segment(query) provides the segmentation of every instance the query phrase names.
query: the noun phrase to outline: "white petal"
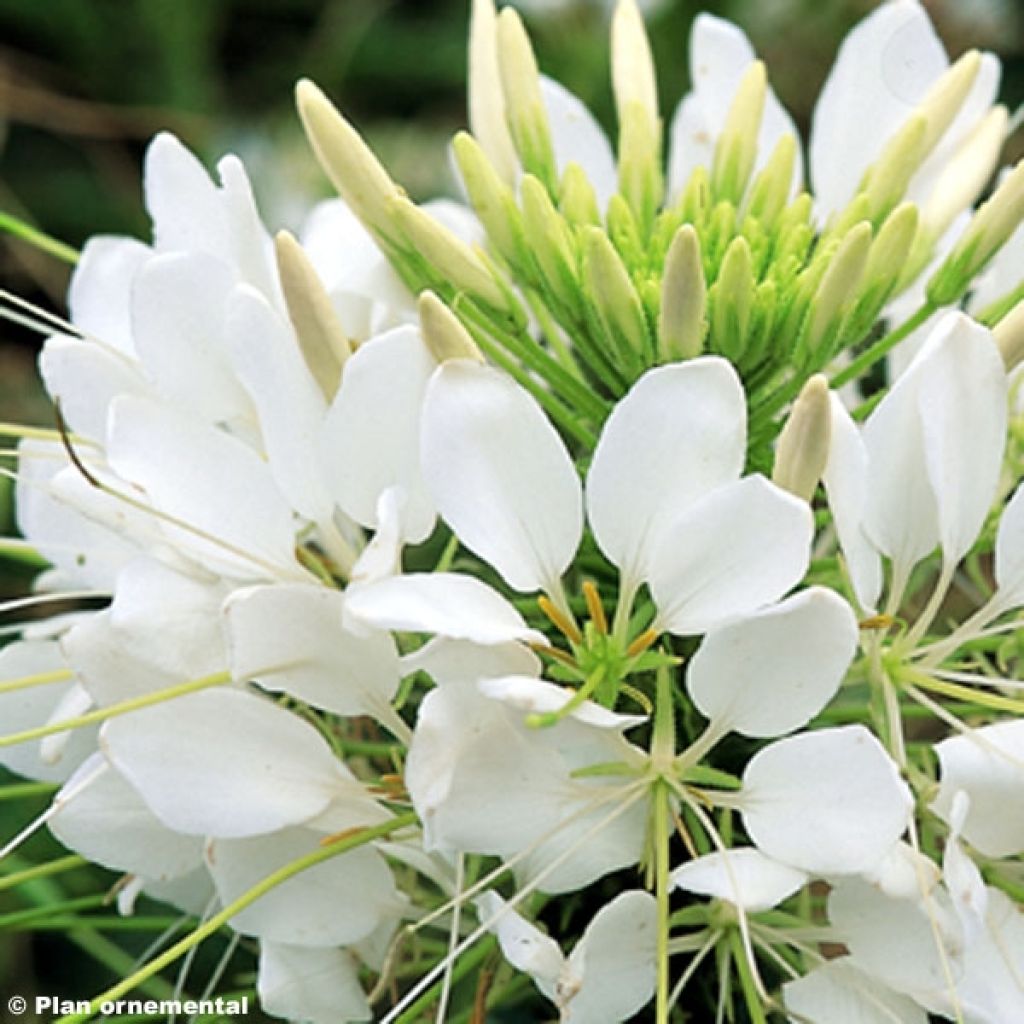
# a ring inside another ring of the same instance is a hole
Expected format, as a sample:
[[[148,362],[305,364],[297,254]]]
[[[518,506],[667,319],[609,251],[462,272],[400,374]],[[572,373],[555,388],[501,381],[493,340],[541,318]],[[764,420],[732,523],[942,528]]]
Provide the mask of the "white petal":
[[[553,1000],[555,986],[566,962],[557,943],[514,910],[496,893],[489,891],[482,894],[474,900],[482,924],[494,920],[488,929],[497,936],[503,954],[510,964],[518,970],[529,974],[544,994]]]
[[[41,781],[61,782],[68,778],[95,748],[96,727],[86,727],[74,731],[56,761],[44,760],[39,742],[23,743],[0,748],[0,763],[11,772]],[[81,689],[75,681],[57,682],[0,693],[0,727],[4,736],[48,724],[71,692]],[[16,641],[0,649],[0,683],[40,674],[63,671],[67,666],[57,643],[49,641]]]
[[[479,684],[480,692],[524,712],[542,714],[560,710],[574,695],[575,691],[540,679],[520,676],[507,676],[500,678],[483,679]],[[610,730],[622,730],[647,721],[647,716],[618,714],[588,699],[565,717],[597,729]]]
[[[154,881],[170,880],[184,875],[202,865],[202,839],[197,836],[185,836],[170,830],[155,817],[132,787],[115,771],[109,768],[84,788],[76,786],[77,779],[73,777],[65,788],[69,793],[78,788],[78,793],[65,802],[59,793],[54,801],[59,808],[48,824],[52,832],[64,845],[90,860],[116,871],[126,871]],[[92,762],[86,762],[79,775],[92,770]]]
[[[543,634],[529,628],[515,607],[495,590],[473,577],[450,573],[423,573],[400,576],[353,588],[348,593],[347,609],[353,617],[377,628],[401,631],[432,633],[485,645],[509,643],[515,641],[546,643]]]
[[[802,579],[809,561],[813,523],[808,504],[781,490],[759,475],[752,475],[712,492],[679,515],[664,531],[656,550],[649,581],[661,627],[677,634],[701,633],[729,619],[748,614],[779,598]]]
[[[238,681],[254,679],[270,691],[283,691],[311,705],[341,715],[368,715],[391,719],[390,701],[400,682],[399,658],[393,640],[386,632],[356,636],[343,627],[345,597],[339,592],[316,586],[278,585],[246,589],[235,593],[224,607],[232,673]]]
[[[264,941],[261,945],[257,988],[261,1007],[266,1013],[291,1020],[309,1021],[313,1024],[336,1024],[340,1021],[352,1022],[372,1020],[372,1012],[359,981],[358,963],[349,951],[342,949],[303,947]]]
[[[998,599],[1002,608],[1009,609],[1024,603],[1024,486],[1020,486],[1006,505],[1001,516],[995,546],[995,575],[998,585]]]
[[[119,394],[147,395],[149,389],[134,361],[90,342],[61,336],[48,338],[40,356],[40,371],[50,397],[60,402],[61,414],[74,433],[99,441],[105,440],[110,402]]]
[[[535,400],[503,372],[458,359],[444,364],[433,377],[424,403],[422,444],[424,476],[440,513],[467,547],[493,565],[516,591],[550,590],[571,562],[582,534],[582,494],[577,474],[565,446]]]
[[[124,396],[113,403],[108,455],[112,466],[127,479],[142,487],[156,508],[202,532],[206,537],[174,525],[165,525],[166,535],[212,568],[231,576],[254,577],[271,574],[294,578],[304,576],[295,560],[291,511],[274,484],[266,464],[243,443],[221,431],[196,423],[162,405]]]
[[[814,587],[766,610],[709,633],[691,663],[687,675],[687,689],[697,708],[717,725],[750,737],[778,737],[802,726],[821,711],[837,691],[856,649],[858,634],[857,622],[847,603],[827,588]]]
[[[173,253],[152,257],[136,275],[132,296],[132,320],[138,357],[162,398],[215,423],[252,419],[252,405],[233,371],[228,356],[224,326],[226,302],[236,280],[229,267],[212,257],[201,253]]]
[[[795,1015],[789,1018],[795,1024],[805,1021],[826,1024],[927,1024],[927,1014],[909,999],[881,986],[876,979],[868,976],[846,962],[849,958],[828,961],[799,980],[787,982],[782,988],[785,1005]]]
[[[434,512],[421,478],[419,454],[420,415],[424,392],[436,365],[415,328],[407,327],[393,330],[361,346],[345,365],[341,384],[324,425],[322,457],[333,496],[342,509],[355,521],[367,527],[376,527],[378,499],[385,489],[399,484],[407,494],[405,540],[417,543],[425,539],[433,528]]]
[[[617,192],[618,186],[616,165],[611,146],[603,130],[582,101],[558,82],[546,76],[541,76],[540,88],[550,127],[557,169],[561,176],[570,162],[578,164],[584,171],[595,192],[600,210],[604,211],[612,195]]]
[[[1024,987],[1021,982],[1024,972],[1024,918],[1018,905],[1000,890],[990,886],[987,890],[988,910],[985,929],[966,949],[963,975],[957,987],[957,995],[966,1019],[979,1024],[1001,1024],[1005,1021],[1018,1021],[1024,1016]]]
[[[579,989],[567,1000],[563,1019],[569,1024],[588,1024],[600,1021],[611,1023],[630,1019],[646,1005],[654,995],[656,976],[657,909],[655,899],[645,891],[623,892],[603,907],[595,916],[569,958],[569,975],[582,981]]]
[[[684,864],[673,871],[670,879],[672,886],[717,899],[725,900],[750,912],[756,912],[772,908],[787,899],[805,885],[809,879],[807,874],[770,858],[754,848],[736,848],[724,853],[714,852]]]
[[[281,312],[285,311],[284,297],[279,284],[273,243],[260,219],[249,179],[241,161],[235,155],[227,155],[218,162],[217,169],[222,183],[221,196],[231,249],[232,264],[242,279],[258,291]]]
[[[586,481],[587,514],[599,546],[630,583],[639,583],[653,571],[656,546],[668,523],[699,498],[739,477],[745,456],[745,401],[742,386],[733,368],[723,359],[711,357],[651,370],[642,376],[606,420]]]
[[[530,649],[519,643],[486,646],[462,640],[454,640],[444,637],[436,637],[417,650],[402,657],[402,676],[415,671],[424,671],[438,684],[475,682],[484,678],[512,675],[540,676],[541,661]]]
[[[325,809],[334,795],[348,785],[329,746],[314,727],[266,700],[247,693],[224,690],[199,692],[106,721],[99,740],[110,761],[137,789],[151,809],[168,827],[186,834],[238,837],[267,832],[310,819]]]
[[[873,609],[878,599],[882,584],[882,566],[879,554],[864,532],[863,526],[867,496],[868,456],[860,432],[837,394],[831,396],[831,438],[829,455],[823,478],[829,505],[857,599],[865,611]]]
[[[842,874],[866,871],[881,860],[906,829],[913,804],[912,797],[897,768],[880,743],[861,725],[810,732],[778,741],[753,756],[743,775],[742,815],[747,830],[760,849],[776,859],[815,874]]]
[[[990,331],[963,314],[953,313],[938,325],[930,344],[935,345],[918,398],[922,419],[928,474],[937,499],[940,540],[945,557],[951,563],[958,562],[974,543],[994,499],[1001,469],[1007,422],[1007,388],[1005,368]]]
[[[932,992],[940,993],[948,987],[948,970],[957,973],[959,945],[955,919],[937,893],[923,900],[892,900],[861,879],[849,878],[836,882],[828,899],[828,913],[837,937],[850,951],[853,963],[866,973],[899,992],[914,996]],[[945,955],[939,947],[940,941],[945,945]]]
[[[300,514],[317,523],[330,518],[333,504],[325,483],[319,443],[327,408],[322,395],[304,362],[294,334],[263,296],[250,287],[240,286],[231,293],[227,308],[226,337],[234,368],[256,407],[263,443],[273,476],[282,493]]]
[[[230,919],[231,927],[241,933],[275,941],[315,947],[349,944],[369,935],[397,906],[393,877],[383,857],[371,846],[363,846],[310,867],[282,883]],[[320,849],[321,834],[309,829],[291,828],[269,835],[245,839],[220,839],[209,842],[205,856],[222,904],[228,905],[281,867]]]
[[[970,806],[962,831],[963,837],[983,854],[990,857],[1014,856],[1024,850],[1024,818],[1022,798],[1024,791],[1024,721],[1016,720],[986,726],[942,740],[934,746],[940,762],[940,789],[935,805],[936,812],[948,820],[956,793],[963,790],[969,798]]]
[[[129,286],[140,268],[152,253],[151,248],[134,239],[109,236],[94,236],[85,243],[72,276],[68,299],[71,321],[85,334],[129,356],[134,353],[130,308],[131,290]]]
[[[810,144],[810,167],[814,191],[823,219],[842,208],[851,199],[867,167],[876,160],[886,142],[948,66],[947,56],[923,7],[915,0],[896,0],[878,7],[846,36],[814,110]]]

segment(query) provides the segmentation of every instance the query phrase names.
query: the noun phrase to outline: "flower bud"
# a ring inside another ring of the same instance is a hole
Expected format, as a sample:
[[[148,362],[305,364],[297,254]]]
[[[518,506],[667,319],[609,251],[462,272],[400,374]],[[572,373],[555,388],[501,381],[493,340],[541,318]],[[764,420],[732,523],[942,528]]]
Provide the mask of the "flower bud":
[[[438,363],[454,359],[470,359],[484,364],[484,358],[472,337],[454,312],[431,291],[425,291],[418,298],[418,309],[424,341]]]
[[[716,281],[709,293],[711,312],[711,337],[715,349],[734,363],[738,363],[747,346],[747,339],[755,293],[755,284],[751,252],[746,239],[740,236],[734,239],[727,249]]]
[[[479,255],[472,248],[423,210],[402,195],[389,199],[387,207],[393,221],[405,239],[407,245],[427,263],[435,274],[448,281],[455,289],[463,291],[494,309],[510,315],[514,312],[510,299]]]
[[[810,308],[810,316],[805,344],[808,351],[815,352],[826,337],[835,332],[846,310],[848,303],[856,293],[862,281],[867,263],[872,240],[871,224],[865,221],[857,225],[845,236],[832,256],[815,292]]]
[[[658,332],[659,355],[663,361],[684,360],[700,355],[707,326],[705,319],[707,295],[698,235],[693,226],[687,223],[676,232],[666,256],[663,273]]]
[[[290,233],[282,231],[275,236],[275,254],[289,317],[295,331],[305,363],[328,401],[332,400],[339,386],[343,365],[353,350],[325,288],[302,247]]]
[[[508,186],[514,186],[519,168],[518,161],[506,118],[506,107],[498,58],[497,37],[497,17],[493,0],[473,0],[471,13],[468,61],[468,111],[471,130],[498,177]]]
[[[1024,361],[1024,299],[1015,305],[1007,315],[1003,317],[993,329],[993,335],[1002,357],[1008,373],[1013,370]]]
[[[760,61],[754,61],[747,69],[740,82],[715,149],[712,165],[712,189],[717,200],[725,199],[738,204],[742,199],[757,156],[758,141],[767,89],[765,65]]]
[[[605,329],[626,365],[646,364],[652,355],[649,332],[641,300],[619,255],[606,234],[600,228],[584,228],[584,277],[588,300],[597,312]]]
[[[532,254],[548,287],[559,302],[568,310],[575,314],[580,312],[582,304],[577,268],[579,263],[576,243],[571,228],[555,208],[547,191],[539,179],[527,173],[523,178],[520,187],[524,226]]]
[[[821,374],[816,374],[807,380],[797,398],[778,439],[772,476],[773,483],[809,503],[825,469],[829,453],[831,425],[830,394],[826,378]]]
[[[539,71],[529,39],[518,13],[510,7],[505,7],[497,18],[498,59],[508,125],[524,169],[538,177],[551,195],[557,194],[557,174],[553,147],[547,115],[540,88]]]
[[[387,238],[393,229],[387,204],[389,199],[403,194],[350,123],[344,118],[316,85],[304,78],[296,86],[297,107],[308,140],[322,168],[340,195],[365,225],[375,234]]]
[[[635,0],[620,0],[613,15],[611,40],[613,86],[620,131],[618,159],[620,192],[629,202],[645,231],[649,230],[662,199],[664,186],[661,168],[661,130],[654,67],[643,19]]]
[[[1000,184],[991,198],[979,208],[962,236],[944,262],[928,282],[927,295],[932,305],[941,306],[951,304],[959,299],[975,277],[1006,242],[1024,218],[1024,161],[1021,161]]]
[[[568,163],[563,173],[559,201],[559,207],[566,219],[572,224],[581,225],[586,224],[601,226],[601,214],[593,187],[582,167],[573,161]]]
[[[780,138],[768,161],[753,181],[746,213],[750,216],[757,218],[765,228],[770,228],[786,206],[792,187],[797,148],[797,141],[792,134],[787,133]]]
[[[520,266],[529,259],[520,211],[516,204],[514,193],[505,183],[489,159],[483,147],[469,134],[460,131],[455,137],[452,144],[457,163],[470,200],[491,241],[499,253],[514,266]]]
[[[980,120],[973,131],[947,163],[930,194],[923,216],[925,227],[932,239],[941,238],[958,214],[972,205],[994,172],[1006,136],[1008,116],[1005,106],[995,106]]]
[[[919,167],[926,154],[926,141],[928,133],[928,121],[921,113],[914,113],[901,127],[884,147],[878,159],[867,171],[860,190],[867,200],[865,213],[873,222],[885,216],[905,195],[910,180]]]

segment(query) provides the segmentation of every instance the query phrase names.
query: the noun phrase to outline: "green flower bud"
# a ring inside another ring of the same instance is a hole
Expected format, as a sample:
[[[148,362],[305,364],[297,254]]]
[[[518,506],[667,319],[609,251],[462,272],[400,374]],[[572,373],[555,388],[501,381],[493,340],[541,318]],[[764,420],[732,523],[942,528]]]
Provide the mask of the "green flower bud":
[[[547,116],[540,89],[539,72],[530,42],[518,13],[510,7],[505,7],[497,18],[497,35],[498,57],[508,125],[520,159],[525,170],[537,176],[552,196],[557,195],[557,177],[554,153]]]
[[[507,123],[505,98],[502,87],[497,46],[497,17],[493,0],[473,0],[471,13],[468,62],[468,105],[469,121],[472,132],[499,178],[510,187],[515,186],[519,164]]]
[[[927,295],[932,305],[943,306],[956,302],[964,293],[974,278],[1006,242],[1024,218],[1024,161],[1021,161],[1002,182],[990,199],[977,210],[967,229],[950,254],[928,282]]]
[[[338,389],[344,364],[353,350],[325,288],[302,247],[290,233],[282,231],[275,236],[275,255],[288,312],[305,362],[326,400],[332,400]]]
[[[699,238],[693,226],[687,223],[677,231],[666,256],[663,274],[658,331],[658,346],[660,359],[666,362],[692,358],[700,354],[707,328],[705,316],[707,301],[707,291],[704,277]]]
[[[712,163],[712,189],[716,199],[725,199],[737,204],[742,200],[757,156],[757,145],[767,89],[766,66],[760,61],[754,61],[748,68],[741,79],[721,133],[718,138]]]
[[[756,218],[766,228],[771,228],[787,204],[792,187],[797,148],[797,142],[793,135],[787,133],[780,138],[768,161],[753,181],[747,206],[747,215]]]
[[[838,333],[838,327],[850,302],[861,285],[872,242],[871,224],[865,221],[854,227],[839,244],[828,264],[813,297],[804,345],[807,352],[817,353],[825,340]],[[833,336],[826,347],[829,352],[834,352],[839,338]]]
[[[574,234],[570,226],[555,208],[547,191],[538,178],[528,174],[523,177],[520,187],[524,226],[532,254],[547,287],[558,302],[575,317],[582,312],[582,300],[579,276],[579,256]]]
[[[559,208],[565,217],[571,224],[601,226],[601,215],[594,190],[583,168],[577,162],[569,162],[563,174],[559,200]]]
[[[755,294],[755,283],[750,249],[745,237],[736,237],[729,246],[723,259],[717,280],[709,291],[711,338],[714,349],[734,363],[738,363],[746,350]]]

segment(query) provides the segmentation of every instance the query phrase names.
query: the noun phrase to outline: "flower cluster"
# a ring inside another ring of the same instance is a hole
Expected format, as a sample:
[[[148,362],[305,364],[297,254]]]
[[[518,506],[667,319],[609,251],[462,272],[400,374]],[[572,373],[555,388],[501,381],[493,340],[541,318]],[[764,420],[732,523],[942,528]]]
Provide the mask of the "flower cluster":
[[[154,241],[96,237],[83,249],[70,286],[70,320],[46,340],[40,364],[61,428],[19,431],[18,523],[46,567],[22,608],[74,600],[73,611],[18,622],[0,656],[0,764],[58,790],[39,820],[70,850],[123,875],[116,901],[126,916],[143,894],[200,919],[195,931],[96,1000],[122,995],[223,925],[259,952],[257,994],[268,1014],[312,1022],[483,1019],[490,1006],[581,1024],[613,1024],[643,1012],[661,1024],[686,1005],[701,1019],[786,1019],[815,1024],[923,1024],[928,1015],[977,1024],[1024,1020],[1024,705],[1016,679],[1024,588],[1024,449],[1012,370],[1024,357],[1024,166],[1005,173],[980,207],[1008,129],[995,58],[972,51],[951,64],[917,0],[888,0],[847,36],[817,105],[807,154],[744,34],[727,22],[701,14],[690,37],[693,84],[664,133],[647,39],[635,0],[620,0],[612,21],[612,69],[619,133],[615,150],[581,102],[539,70],[517,13],[474,0],[470,36],[470,129],[452,144],[467,202],[413,203],[313,83],[298,84],[297,105],[314,153],[341,196],[315,207],[299,237],[265,230],[241,163],[226,156],[213,178],[172,135],[157,136],[146,153],[145,188]]]

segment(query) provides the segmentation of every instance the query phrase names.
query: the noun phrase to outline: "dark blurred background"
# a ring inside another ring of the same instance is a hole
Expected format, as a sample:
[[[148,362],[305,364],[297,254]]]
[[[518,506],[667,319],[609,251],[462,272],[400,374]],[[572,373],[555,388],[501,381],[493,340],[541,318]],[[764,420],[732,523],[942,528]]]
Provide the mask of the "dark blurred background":
[[[292,85],[300,75],[314,78],[350,116],[408,192],[419,199],[450,191],[446,141],[464,123],[466,0],[0,0],[0,208],[76,247],[94,233],[150,234],[141,199],[140,167],[147,139],[160,129],[172,129],[211,166],[222,153],[233,150],[246,161],[268,227],[294,226],[327,185],[305,146],[292,106]],[[767,63],[773,86],[803,131],[842,34],[877,4],[871,0],[727,0],[701,5],[684,0],[646,4],[666,119],[688,86],[687,45],[690,23],[700,8],[733,19],[744,28]],[[580,94],[608,127],[613,102],[607,72],[609,0],[533,0],[519,4],[527,16],[542,67]],[[926,4],[952,56],[974,46],[994,50],[1004,62],[1003,101],[1015,109],[1024,97],[1024,7],[1019,0],[931,0]],[[106,965],[94,938],[78,935],[75,946],[43,930],[0,934],[0,991],[29,975],[74,997],[117,975],[115,950]],[[39,339],[0,320],[0,421],[52,423],[52,412],[36,381],[35,360]],[[0,283],[10,290],[63,313],[69,267],[5,235],[0,238]],[[0,916],[60,897],[61,890],[39,883],[17,894],[0,888]],[[0,803],[0,842],[45,805],[42,798],[31,804]],[[95,893],[114,879],[89,869],[60,879],[67,896]],[[30,577],[0,563],[0,594],[24,591]],[[0,479],[0,531],[11,532],[11,510]],[[1020,131],[1005,154],[1008,161],[1024,156]],[[29,859],[57,856],[42,838]],[[132,960],[143,939],[121,939]]]

